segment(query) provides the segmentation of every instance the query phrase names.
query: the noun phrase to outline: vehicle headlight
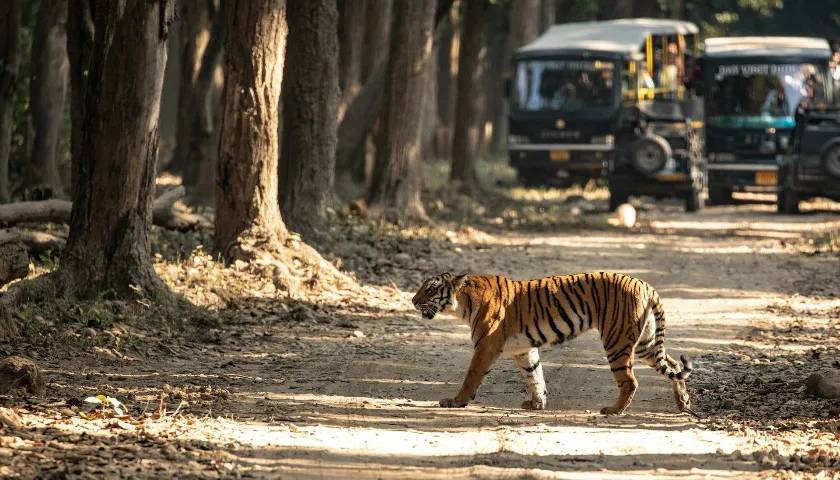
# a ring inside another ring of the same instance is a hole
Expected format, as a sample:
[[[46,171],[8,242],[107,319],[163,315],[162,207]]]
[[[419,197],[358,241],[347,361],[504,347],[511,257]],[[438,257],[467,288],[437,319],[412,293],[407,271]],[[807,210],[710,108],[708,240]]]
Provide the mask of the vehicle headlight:
[[[779,145],[782,150],[786,150],[788,148],[790,139],[787,135],[781,135],[778,137],[779,143]]]
[[[526,136],[509,134],[508,137],[508,144],[514,145],[515,144],[524,144],[529,142],[529,138]]]
[[[614,143],[614,135],[608,134],[610,135],[598,135],[591,137],[591,144],[611,145],[615,144]]]

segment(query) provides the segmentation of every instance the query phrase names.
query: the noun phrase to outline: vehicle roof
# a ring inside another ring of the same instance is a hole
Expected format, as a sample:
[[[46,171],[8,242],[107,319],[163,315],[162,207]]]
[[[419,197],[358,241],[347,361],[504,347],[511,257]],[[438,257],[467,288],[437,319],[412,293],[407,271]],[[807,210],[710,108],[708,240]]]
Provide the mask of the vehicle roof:
[[[554,25],[532,42],[518,49],[516,53],[523,53],[545,51],[593,51],[629,55],[639,52],[648,35],[657,35],[696,34],[699,28],[693,23],[677,20],[641,18],[601,21],[579,22]]]
[[[711,58],[758,57],[806,57],[829,58],[831,54],[831,50],[827,41],[821,38],[781,36],[745,36],[743,37],[713,37],[705,40],[705,56]]]

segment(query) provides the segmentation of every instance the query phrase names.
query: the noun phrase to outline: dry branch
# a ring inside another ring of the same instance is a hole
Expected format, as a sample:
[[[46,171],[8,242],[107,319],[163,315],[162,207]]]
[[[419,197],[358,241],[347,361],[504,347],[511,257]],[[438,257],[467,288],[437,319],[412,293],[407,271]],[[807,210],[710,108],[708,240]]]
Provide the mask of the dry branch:
[[[0,225],[10,226],[22,223],[40,223],[44,222],[59,223],[69,223],[72,209],[72,203],[64,200],[47,200],[41,201],[20,202],[0,205]],[[201,217],[190,213],[178,210],[174,207],[174,203],[185,195],[185,188],[180,186],[165,192],[154,201],[153,214],[153,221],[155,225],[165,228],[181,231],[187,231],[196,228],[201,222]]]

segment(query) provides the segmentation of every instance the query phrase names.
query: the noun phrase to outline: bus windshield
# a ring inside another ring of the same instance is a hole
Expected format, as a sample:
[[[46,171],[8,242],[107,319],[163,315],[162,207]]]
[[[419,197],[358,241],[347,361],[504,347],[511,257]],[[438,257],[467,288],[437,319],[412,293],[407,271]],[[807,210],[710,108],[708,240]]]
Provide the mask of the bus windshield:
[[[592,108],[614,107],[617,103],[617,96],[614,82],[616,63],[611,60],[530,60],[518,62],[516,66],[514,89],[512,102],[514,110],[532,112],[547,111],[572,112]]]
[[[707,117],[710,125],[725,127],[793,127],[794,121],[793,116],[800,102],[817,101],[825,101],[827,73],[825,66],[809,63],[786,63],[782,64],[762,63],[744,63],[742,64],[721,64],[714,67],[707,107]]]

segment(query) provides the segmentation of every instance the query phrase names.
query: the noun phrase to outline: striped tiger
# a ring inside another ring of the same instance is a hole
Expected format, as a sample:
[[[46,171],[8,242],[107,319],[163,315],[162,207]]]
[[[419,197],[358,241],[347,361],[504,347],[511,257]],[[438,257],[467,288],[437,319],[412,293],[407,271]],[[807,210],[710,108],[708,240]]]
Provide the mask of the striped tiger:
[[[441,400],[439,406],[449,408],[466,406],[491,366],[502,352],[510,354],[525,379],[531,399],[522,403],[522,408],[540,410],[546,407],[547,392],[538,350],[540,346],[561,344],[592,328],[598,330],[620,394],[614,404],[601,410],[602,415],[622,414],[631,402],[638,385],[633,372],[633,359],[640,359],[670,380],[678,410],[691,413],[690,401],[685,382],[692,369],[691,362],[681,355],[679,364],[664,351],[665,316],[659,295],[652,286],[641,280],[618,273],[597,272],[555,276],[518,282],[501,276],[444,273],[425,280],[411,301],[424,317],[431,319],[439,312],[451,308],[470,328],[474,351],[462,388],[454,398]]]

